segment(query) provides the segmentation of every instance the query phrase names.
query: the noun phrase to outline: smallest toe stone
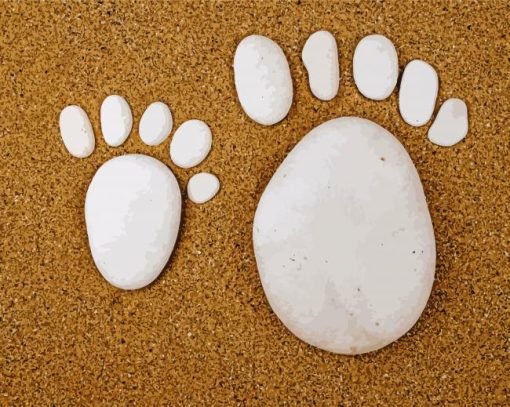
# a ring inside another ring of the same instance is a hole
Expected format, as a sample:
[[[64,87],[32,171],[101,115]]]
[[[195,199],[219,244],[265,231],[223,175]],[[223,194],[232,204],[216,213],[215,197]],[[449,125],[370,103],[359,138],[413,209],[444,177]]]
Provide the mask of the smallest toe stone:
[[[210,200],[216,195],[219,190],[220,186],[220,182],[216,176],[210,173],[203,172],[194,175],[188,182],[187,189],[188,196],[192,202],[199,204],[205,203]]]
[[[62,140],[66,148],[71,155],[78,158],[86,158],[92,153],[95,147],[95,140],[93,130],[87,114],[80,106],[75,105],[71,105],[65,107],[62,111],[59,118],[59,123]]]
[[[452,98],[443,103],[433,123],[428,132],[428,137],[431,142],[440,146],[448,147],[456,144],[466,137],[468,130],[468,113],[466,104],[462,99]]]

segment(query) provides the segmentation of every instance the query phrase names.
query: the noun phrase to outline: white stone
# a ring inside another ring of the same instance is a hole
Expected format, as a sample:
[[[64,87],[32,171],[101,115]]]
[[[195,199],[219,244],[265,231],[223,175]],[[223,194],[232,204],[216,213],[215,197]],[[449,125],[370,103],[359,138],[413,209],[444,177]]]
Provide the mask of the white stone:
[[[206,173],[202,172],[194,175],[188,182],[187,189],[188,196],[192,202],[199,204],[205,203],[213,198],[217,193],[219,191],[220,185],[218,178],[214,174]]]
[[[247,115],[256,122],[265,125],[272,125],[282,120],[287,115],[292,103],[293,93],[293,86],[288,62],[281,48],[273,41],[266,37],[258,35],[250,35],[241,41],[236,50],[234,60],[234,73],[236,90],[242,107]]]
[[[156,146],[162,143],[167,138],[171,131],[173,126],[173,118],[170,109],[165,103],[159,102],[154,102],[147,107],[141,118],[139,126],[139,133],[141,138],[144,143],[150,146]]]
[[[263,287],[272,309],[290,331],[307,343],[335,353],[358,354],[375,350],[385,346],[402,336],[414,325],[426,305],[434,279],[436,254],[434,233],[422,186],[413,162],[404,148],[389,132],[371,121],[354,117],[346,117],[331,120],[314,129],[299,142],[278,168],[261,197],[255,216],[253,234],[255,255]]]
[[[308,73],[310,88],[313,94],[321,100],[328,101],[334,98],[338,93],[340,78],[338,53],[336,41],[333,35],[327,31],[318,31],[311,35],[306,42],[303,48],[302,55],[303,62]]]
[[[434,68],[426,62],[421,60],[412,60],[406,67],[403,73],[399,93],[399,108],[401,115],[405,122],[413,126],[418,127],[427,123],[430,119],[434,111],[438,90],[438,76]]]
[[[172,139],[170,146],[170,157],[175,164],[182,168],[190,168],[199,164],[206,158],[210,151],[212,144],[212,136],[210,128],[207,124],[200,120],[193,119],[185,122],[177,129]]]
[[[394,45],[389,39],[382,35],[375,34],[364,37],[358,44],[355,50],[353,60],[353,75],[357,88],[365,97],[375,100],[384,100],[392,93],[397,83],[399,70],[398,63],[398,56]]]
[[[59,119],[59,125],[62,139],[66,148],[71,155],[78,158],[84,158],[90,156],[94,149],[95,145],[95,140],[93,130],[87,114],[81,107],[74,105],[67,106],[61,111]]]
[[[88,188],[85,205],[85,217],[90,246],[93,258],[97,267],[105,279],[114,286],[124,289],[136,289],[146,286],[156,279],[166,265],[173,250],[180,224],[181,210],[181,193],[175,177],[168,167],[161,162],[149,156],[134,154],[114,158],[104,163],[95,174]]]
[[[468,112],[466,104],[462,99],[452,98],[444,102],[439,111],[433,123],[428,132],[428,139],[435,144],[446,147],[452,146],[464,139],[468,131]]]
[[[110,95],[103,100],[100,111],[100,117],[102,133],[107,144],[112,147],[116,147],[121,145],[126,140],[130,133],[132,128],[132,114],[129,105],[125,99],[118,95]]]

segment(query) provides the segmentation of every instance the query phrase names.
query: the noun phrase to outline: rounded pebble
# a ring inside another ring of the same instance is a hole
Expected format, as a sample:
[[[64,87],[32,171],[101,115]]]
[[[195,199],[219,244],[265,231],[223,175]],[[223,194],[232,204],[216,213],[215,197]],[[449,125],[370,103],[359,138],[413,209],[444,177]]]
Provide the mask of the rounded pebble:
[[[107,144],[112,147],[116,147],[121,145],[126,140],[130,133],[132,128],[132,114],[129,105],[125,99],[118,95],[111,95],[106,97],[101,106],[100,113],[101,128],[103,136]]]
[[[291,332],[309,344],[335,353],[358,354],[377,350],[398,339],[416,323],[428,300],[434,279],[436,254],[433,227],[419,176],[409,155],[397,139],[382,127],[368,120],[354,117],[345,117],[331,120],[315,128],[296,145],[276,171],[262,195],[254,218],[253,237],[256,260],[264,291],[274,312]]]
[[[384,100],[392,93],[397,83],[399,70],[398,63],[398,56],[394,45],[389,39],[382,35],[375,34],[364,37],[358,44],[355,50],[353,60],[353,74],[354,80],[358,89],[365,97],[375,100]]]
[[[187,189],[188,196],[192,202],[199,204],[205,203],[213,198],[217,193],[219,191],[220,185],[218,178],[214,175],[209,173],[202,172],[194,175],[188,182]]]
[[[333,35],[327,31],[318,31],[311,35],[306,42],[303,48],[302,55],[303,62],[308,73],[310,88],[313,94],[319,99],[326,101],[333,99],[338,93],[340,78],[338,54],[336,41]]]
[[[59,117],[59,124],[61,137],[66,148],[71,155],[78,158],[84,158],[91,155],[95,147],[95,140],[93,130],[87,114],[80,106],[74,105],[69,105],[62,110]]]
[[[258,35],[250,35],[241,41],[236,50],[234,60],[234,69],[235,85],[240,103],[246,114],[257,123],[264,125],[272,125],[282,120],[288,113],[292,103],[293,95],[293,86],[288,62],[282,50],[277,43],[266,37]]]
[[[182,168],[191,168],[201,163],[206,158],[210,151],[212,144],[212,136],[210,128],[207,124],[200,120],[193,119],[185,122],[177,129],[172,139],[170,146],[170,156],[174,164]]]
[[[104,163],[95,174],[88,188],[85,204],[85,218],[90,247],[95,264],[105,279],[114,286],[124,289],[136,289],[146,286],[156,279],[166,265],[173,250],[179,229],[181,214],[181,193],[176,179],[170,169],[161,162],[149,156],[133,154],[114,158]]]
[[[433,123],[428,132],[428,137],[431,142],[440,146],[448,147],[456,144],[466,137],[468,130],[468,112],[466,104],[462,99],[452,98],[443,103]]]
[[[434,68],[429,64],[421,60],[412,60],[406,67],[403,73],[399,93],[399,108],[401,115],[405,122],[415,127],[421,126],[427,123],[430,119],[434,111],[438,90],[438,76]]]
[[[171,112],[169,108],[165,103],[159,102],[154,102],[147,107],[141,118],[139,125],[139,133],[141,138],[144,143],[150,146],[156,146],[162,143],[167,138],[171,131],[173,126],[173,120]]]

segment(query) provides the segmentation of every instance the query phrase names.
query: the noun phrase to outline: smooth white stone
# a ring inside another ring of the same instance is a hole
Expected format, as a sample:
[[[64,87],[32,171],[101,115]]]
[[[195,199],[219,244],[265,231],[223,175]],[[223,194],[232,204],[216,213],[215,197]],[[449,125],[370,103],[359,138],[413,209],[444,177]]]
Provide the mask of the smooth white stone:
[[[218,178],[212,174],[203,172],[196,174],[188,181],[187,190],[188,196],[192,202],[199,204],[205,203],[213,198],[217,193],[219,191],[220,185]]]
[[[439,83],[438,82],[438,76],[434,68],[429,64],[421,60],[412,60],[406,67],[403,73],[399,93],[399,108],[401,115],[405,122],[413,126],[418,127],[425,124],[429,121],[433,114],[437,96]]]
[[[167,138],[171,131],[173,126],[173,118],[170,109],[165,103],[159,102],[154,102],[147,107],[141,118],[139,126],[139,133],[141,138],[144,143],[150,146],[156,146],[162,143]]]
[[[71,155],[78,158],[84,158],[90,156],[94,149],[95,145],[95,140],[93,130],[87,114],[80,106],[74,105],[67,106],[61,111],[59,119],[59,125],[62,139],[66,148]]]
[[[340,78],[338,54],[336,41],[333,35],[327,31],[318,31],[311,35],[306,42],[303,48],[302,55],[303,62],[308,73],[310,88],[313,94],[321,100],[328,101],[334,98],[338,93]]]
[[[129,105],[125,99],[118,95],[111,95],[106,97],[101,106],[100,115],[101,127],[104,139],[109,146],[114,147],[120,146],[128,137],[132,128],[132,114]]]
[[[255,255],[263,287],[272,309],[292,333],[310,344],[335,353],[358,354],[375,350],[385,346],[402,336],[414,325],[426,305],[434,279],[436,253],[434,233],[422,186],[413,162],[404,148],[387,130],[368,120],[354,117],[346,117],[331,120],[314,129],[299,142],[278,168],[261,197],[255,216],[253,234]]]
[[[181,209],[181,193],[175,177],[169,168],[159,161],[149,156],[134,154],[113,158],[102,165],[93,177],[87,192],[85,206],[85,215],[90,247],[95,264],[105,279],[114,286],[124,289],[136,289],[146,286],[156,279],[165,266],[173,250],[180,225]]]
[[[462,99],[452,98],[444,102],[439,111],[433,123],[428,132],[428,139],[435,144],[446,147],[452,146],[464,139],[468,131],[468,112],[466,104]]]
[[[212,144],[212,136],[210,128],[207,124],[200,120],[193,119],[185,122],[177,129],[172,139],[170,146],[170,157],[175,164],[182,168],[190,168],[199,164],[206,158],[210,151]]]
[[[355,50],[353,60],[353,76],[358,90],[366,97],[375,100],[384,100],[392,93],[397,83],[399,69],[398,64],[398,56],[394,45],[389,39],[382,35],[375,34],[364,37],[358,44]]]
[[[293,87],[288,62],[282,50],[277,43],[266,37],[258,35],[250,35],[241,41],[236,50],[234,60],[234,68],[235,84],[239,100],[246,114],[255,121],[263,125],[272,125],[282,120],[287,115],[292,103],[293,93]]]

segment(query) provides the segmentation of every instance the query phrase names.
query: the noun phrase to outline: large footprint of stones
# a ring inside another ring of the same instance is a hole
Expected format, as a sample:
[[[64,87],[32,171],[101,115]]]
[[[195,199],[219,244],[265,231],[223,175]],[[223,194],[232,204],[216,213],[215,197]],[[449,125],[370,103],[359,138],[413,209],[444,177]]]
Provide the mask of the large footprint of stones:
[[[359,117],[342,117],[325,122],[308,133],[291,151],[273,176],[262,195],[256,211],[253,229],[253,244],[262,285],[271,307],[286,327],[299,338],[310,344],[335,353],[358,354],[377,350],[398,339],[412,328],[425,308],[434,280],[436,253],[433,227],[419,175],[408,153],[398,139],[374,122]],[[242,107],[251,118],[263,125],[276,123],[286,115],[292,102],[292,81],[288,79],[288,65],[283,53],[275,42],[260,36],[250,36],[239,43],[234,60],[235,84]],[[361,40],[354,53],[353,76],[360,93],[367,98],[378,101],[388,98],[396,88],[399,71],[397,51],[389,39],[381,35],[370,35]],[[429,121],[434,110],[438,88],[438,77],[434,69],[424,61],[414,60],[404,70],[399,96],[399,108],[404,121],[413,126],[421,126]],[[303,49],[302,59],[308,72],[312,94],[323,100],[331,100],[336,96],[339,85],[338,51],[332,34],[321,31],[310,36]],[[444,147],[459,142],[467,134],[467,109],[461,100],[446,101],[429,132],[429,140]]]
[[[144,287],[156,279],[167,263],[175,246],[181,219],[181,192],[174,173],[162,162],[149,156],[140,154],[128,154],[113,158],[103,164],[97,171],[89,185],[85,201],[85,217],[88,237],[93,258],[98,270],[109,283],[121,289],[136,289]],[[201,163],[210,152],[212,139],[210,128],[200,120],[189,120],[181,125],[174,135],[170,147],[170,155],[174,163],[183,168],[190,168]],[[84,159],[94,151],[95,140],[91,124],[85,111],[80,106],[73,105],[65,107],[60,115],[60,131],[65,146],[72,155]],[[106,143],[112,147],[120,146],[130,134],[133,122],[130,107],[125,99],[117,95],[106,97],[101,107],[101,128]],[[155,102],[148,107],[140,120],[139,133],[142,141],[154,147],[164,142],[171,132],[173,125],[172,115],[168,106],[160,102]],[[203,203],[212,198],[219,190],[219,181],[213,174],[201,173],[193,176],[188,183],[188,196],[193,202]]]

